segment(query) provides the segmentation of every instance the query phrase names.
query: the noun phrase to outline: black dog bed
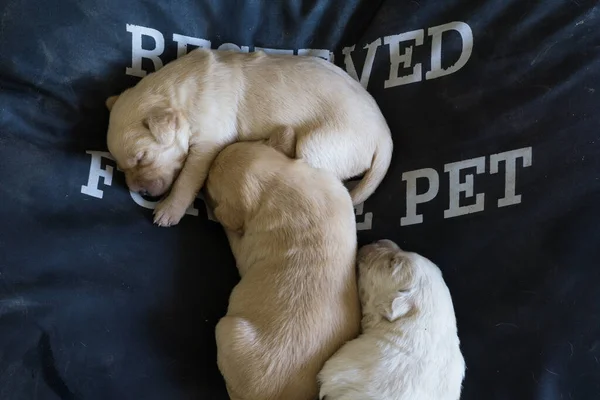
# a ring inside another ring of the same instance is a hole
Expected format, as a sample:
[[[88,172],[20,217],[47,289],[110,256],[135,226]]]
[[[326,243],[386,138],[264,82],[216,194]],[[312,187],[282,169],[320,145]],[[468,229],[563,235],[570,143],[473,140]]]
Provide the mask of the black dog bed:
[[[462,399],[591,400],[600,397],[600,6],[593,0],[493,0],[399,1],[395,0],[231,1],[3,0],[0,4],[0,345],[0,399],[227,399],[224,385],[215,363],[214,326],[226,309],[228,294],[239,278],[222,229],[208,218],[201,198],[178,226],[166,229],[151,225],[152,202],[130,194],[105,145],[108,112],[103,100],[136,82],[145,75],[197,46],[248,51],[259,49],[314,55],[333,60],[370,90],[386,116],[395,138],[395,155],[388,175],[374,196],[356,210],[360,243],[387,237],[430,258],[441,267],[453,296],[467,369]]]

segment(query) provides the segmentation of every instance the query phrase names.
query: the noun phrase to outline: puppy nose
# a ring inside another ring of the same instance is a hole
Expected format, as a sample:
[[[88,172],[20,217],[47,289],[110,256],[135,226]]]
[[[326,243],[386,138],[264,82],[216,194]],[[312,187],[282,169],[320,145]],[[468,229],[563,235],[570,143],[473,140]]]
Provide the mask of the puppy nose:
[[[143,189],[141,190],[139,190],[138,193],[142,196],[148,196],[149,194],[147,190]]]

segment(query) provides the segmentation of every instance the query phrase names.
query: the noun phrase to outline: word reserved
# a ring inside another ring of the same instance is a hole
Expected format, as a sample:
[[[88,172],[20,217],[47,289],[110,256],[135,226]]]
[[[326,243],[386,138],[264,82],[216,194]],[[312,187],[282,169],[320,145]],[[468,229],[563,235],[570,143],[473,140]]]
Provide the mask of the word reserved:
[[[355,55],[358,51],[355,45],[342,48],[343,62],[347,73],[367,88],[369,83],[376,54],[386,48],[389,56],[389,76],[383,83],[385,89],[426,80],[435,79],[455,73],[466,65],[471,55],[473,47],[473,35],[470,26],[463,22],[456,21],[428,28],[390,35],[379,38],[362,47],[366,52],[360,76],[358,74],[354,61]],[[165,36],[159,31],[149,27],[127,24],[126,28],[132,37],[131,67],[126,68],[127,75],[143,77],[149,72],[143,68],[143,59],[151,60],[155,71],[163,67],[164,63],[162,56],[165,50]],[[173,33],[172,40],[177,45],[177,59],[195,48],[205,48],[209,49],[214,47],[210,40]],[[306,55],[320,57],[334,63],[334,53],[326,49],[278,49],[253,46],[251,50],[274,54]],[[424,45],[430,45],[430,69],[423,74],[422,62],[413,61],[413,48]],[[453,34],[458,34],[461,40],[460,52],[452,51],[442,52],[443,44]],[[252,47],[230,43],[223,43],[215,48],[219,50],[230,50],[242,52],[250,52]],[[149,38],[150,46],[143,47],[144,37]],[[442,68],[442,53],[446,58],[444,64],[450,66]]]

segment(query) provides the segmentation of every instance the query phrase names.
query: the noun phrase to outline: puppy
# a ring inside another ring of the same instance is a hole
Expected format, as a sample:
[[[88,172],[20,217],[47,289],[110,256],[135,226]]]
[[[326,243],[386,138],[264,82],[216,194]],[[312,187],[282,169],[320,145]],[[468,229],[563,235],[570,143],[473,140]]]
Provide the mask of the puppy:
[[[363,313],[361,336],[343,346],[325,365],[318,377],[321,383],[320,398],[330,400],[459,400],[465,370],[465,363],[459,347],[459,341],[451,296],[440,271],[431,261],[417,254],[402,251],[396,244],[388,240],[383,240],[361,248],[358,255],[359,277],[359,290]]]
[[[356,243],[355,217],[349,192],[334,175],[324,170],[317,170],[300,160],[293,160],[274,148],[289,149],[293,141],[293,132],[286,130],[287,138],[258,142],[241,142],[230,145],[219,154],[210,169],[205,194],[217,220],[224,226],[242,279],[231,293],[227,314],[216,326],[217,356],[218,366],[224,377],[230,397],[234,400],[312,400],[318,396],[317,374],[327,360],[347,341],[356,337],[360,328],[360,307],[355,273]]]
[[[365,173],[364,177],[351,193],[354,204],[360,204],[373,193],[384,177],[390,164],[393,146],[389,128],[375,101],[360,84],[335,65],[315,57],[280,55],[267,55],[263,52],[243,53],[197,49],[145,77],[137,85],[105,101],[110,113],[107,140],[108,148],[125,174],[128,187],[134,192],[157,197],[171,191],[156,207],[154,222],[163,227],[177,224],[203,185],[211,163],[219,151],[229,144],[239,141],[263,139],[286,126],[291,126],[297,136],[297,145],[288,152],[290,157],[298,156],[314,167],[328,170],[342,181]]]

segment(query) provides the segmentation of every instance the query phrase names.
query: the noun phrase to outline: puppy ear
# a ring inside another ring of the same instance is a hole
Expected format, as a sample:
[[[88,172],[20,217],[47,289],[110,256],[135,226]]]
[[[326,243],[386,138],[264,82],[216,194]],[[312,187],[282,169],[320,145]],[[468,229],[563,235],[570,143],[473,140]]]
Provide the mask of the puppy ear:
[[[393,322],[409,313],[412,307],[409,292],[403,292],[399,291],[393,295],[385,302],[380,305],[380,312],[389,322]]]
[[[406,259],[403,255],[399,253],[394,253],[390,258],[390,268],[396,270],[407,269],[405,264],[408,263]]]
[[[119,95],[115,95],[107,98],[107,101],[106,99],[105,104],[108,110],[111,111],[115,103],[119,97]]]
[[[227,207],[226,208],[222,205],[218,205],[213,211],[215,218],[222,224],[225,229],[241,234],[243,234],[243,228],[244,222],[242,212],[238,210]]]
[[[170,108],[164,109],[156,109],[150,112],[144,122],[158,143],[164,145],[169,146],[174,142],[176,134],[180,130],[182,123],[181,117],[178,112]]]
[[[296,158],[296,136],[295,132],[292,127],[288,126],[272,134],[267,141],[268,145],[281,152],[291,158]]]

